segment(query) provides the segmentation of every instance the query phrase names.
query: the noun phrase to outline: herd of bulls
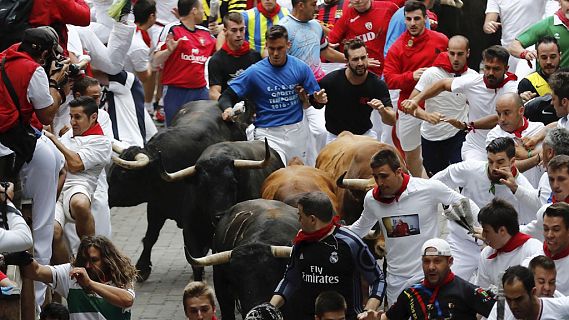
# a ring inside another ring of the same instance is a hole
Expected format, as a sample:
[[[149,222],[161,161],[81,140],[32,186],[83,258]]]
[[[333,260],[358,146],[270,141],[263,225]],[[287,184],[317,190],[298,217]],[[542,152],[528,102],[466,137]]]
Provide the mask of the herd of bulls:
[[[243,314],[255,305],[268,300],[284,272],[293,239],[300,227],[295,206],[300,194],[311,191],[322,191],[329,195],[336,210],[347,224],[353,223],[361,214],[365,192],[370,186],[371,171],[369,161],[372,155],[382,149],[392,147],[368,137],[353,135],[347,132],[321,150],[315,168],[293,163],[286,168],[277,153],[269,147],[267,141],[244,141],[247,115],[233,123],[224,122],[215,101],[198,101],[187,104],[176,117],[172,126],[156,134],[147,144],[145,148],[131,147],[125,150],[114,150],[121,155],[113,158],[114,162],[109,175],[109,206],[114,207],[127,207],[146,202],[148,227],[143,240],[143,251],[136,265],[140,273],[140,281],[147,280],[151,271],[151,251],[166,220],[172,218],[183,231],[186,259],[192,265],[194,280],[203,279],[203,265],[214,265],[214,283],[223,319],[234,319],[234,307],[237,301]],[[211,248],[214,255],[205,256]]]

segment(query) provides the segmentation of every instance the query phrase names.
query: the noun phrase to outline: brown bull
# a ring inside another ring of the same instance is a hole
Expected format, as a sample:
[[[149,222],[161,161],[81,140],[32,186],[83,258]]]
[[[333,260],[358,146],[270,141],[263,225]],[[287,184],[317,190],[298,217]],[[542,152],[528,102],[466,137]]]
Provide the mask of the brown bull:
[[[390,149],[397,153],[405,171],[407,171],[404,160],[399,153],[393,146],[382,143],[370,137],[357,135],[345,131],[340,134],[337,139],[324,147],[319,154],[316,161],[316,167],[330,174],[335,181],[346,171],[345,179],[367,179],[373,177],[369,163],[372,156],[380,150]],[[339,205],[339,209],[338,213],[343,217],[347,224],[351,224],[359,218],[363,209],[363,200],[365,195],[365,191],[357,190],[350,190],[342,188],[336,188],[336,194]]]
[[[272,173],[264,182],[261,188],[261,197],[264,199],[281,201],[295,207],[300,195],[306,192],[317,191],[322,191],[328,195],[333,205],[335,212],[338,212],[339,207],[336,195],[336,186],[334,181],[330,175],[322,170],[300,164],[289,164],[287,168],[282,168]]]

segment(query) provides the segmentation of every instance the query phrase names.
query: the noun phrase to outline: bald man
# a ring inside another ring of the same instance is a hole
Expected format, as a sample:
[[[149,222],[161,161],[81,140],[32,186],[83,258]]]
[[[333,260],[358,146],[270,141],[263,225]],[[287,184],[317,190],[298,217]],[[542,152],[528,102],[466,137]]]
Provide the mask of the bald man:
[[[444,169],[450,164],[461,162],[461,148],[466,136],[465,132],[446,122],[440,122],[443,117],[457,119],[461,122],[466,122],[468,118],[468,109],[465,95],[461,93],[457,94],[446,91],[425,101],[425,109],[418,108],[412,115],[424,121],[421,125],[421,138],[423,165],[429,177]],[[421,76],[410,97],[411,99],[440,79],[450,79],[470,74],[477,74],[474,70],[468,68],[467,61],[470,52],[469,47],[469,40],[463,36],[455,36],[449,39],[447,51],[439,54],[431,67],[426,70]]]
[[[486,140],[486,146],[497,137],[512,137],[516,142],[516,163],[518,170],[524,173],[534,188],[538,187],[540,178],[545,171],[538,165],[541,161],[540,148],[541,150],[541,143],[537,145],[535,150],[528,150],[524,148],[523,142],[532,136],[538,134],[544,126],[541,122],[530,122],[524,115],[524,108],[522,98],[516,93],[505,93],[496,100],[496,112],[498,116],[498,124],[488,134]]]

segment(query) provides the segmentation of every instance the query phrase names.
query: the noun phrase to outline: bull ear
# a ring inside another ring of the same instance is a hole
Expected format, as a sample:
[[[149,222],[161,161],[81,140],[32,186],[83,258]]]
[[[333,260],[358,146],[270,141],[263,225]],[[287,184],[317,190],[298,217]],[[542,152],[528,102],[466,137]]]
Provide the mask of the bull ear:
[[[265,156],[264,160],[247,160],[235,159],[234,162],[234,166],[235,168],[246,169],[258,169],[266,167],[269,163],[270,159],[270,148],[267,140],[265,137]]]
[[[169,182],[172,182],[181,180],[187,177],[190,177],[194,175],[196,171],[195,166],[191,166],[175,172],[173,173],[169,173],[165,171],[164,165],[162,160],[161,151],[158,152],[160,170],[162,179]]]
[[[232,250],[220,252],[207,256],[200,258],[195,258],[191,256],[186,246],[185,248],[186,256],[190,264],[194,266],[210,266],[228,263],[230,261]]]

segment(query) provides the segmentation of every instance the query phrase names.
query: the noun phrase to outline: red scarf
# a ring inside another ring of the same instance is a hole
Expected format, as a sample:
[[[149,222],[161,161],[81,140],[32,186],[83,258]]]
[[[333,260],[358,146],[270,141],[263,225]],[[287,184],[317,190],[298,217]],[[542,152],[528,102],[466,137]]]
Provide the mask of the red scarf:
[[[98,122],[96,123],[88,129],[82,134],[80,136],[99,135],[104,135],[103,131],[99,123]]]
[[[552,260],[556,260],[564,258],[568,256],[569,256],[569,246],[560,252],[554,255],[552,255],[544,240],[543,246],[543,250],[546,256],[552,259]]]
[[[569,197],[565,198],[565,200],[560,201],[556,199],[555,195],[552,195],[552,203],[562,202],[569,203]]]
[[[142,38],[146,45],[150,48],[151,46],[151,38],[149,34],[146,30],[141,29],[137,26],[136,30],[139,31],[140,31]]]
[[[499,253],[507,253],[512,251],[516,249],[521,246],[531,238],[529,235],[519,232],[518,233],[511,237],[509,241],[501,248],[496,250],[496,252],[492,254],[488,257],[488,259],[492,259],[496,258]]]
[[[495,87],[493,87],[490,85],[485,77],[483,77],[483,80],[485,84],[488,89],[496,89],[496,90],[503,87],[507,82],[511,81],[515,81],[517,80],[517,76],[514,74],[510,72],[506,72],[505,75],[505,76],[501,83],[500,83]]]
[[[559,9],[555,14],[562,22],[568,29],[569,27],[569,19],[567,18],[562,10],[563,9]]]
[[[431,289],[435,289],[433,296],[435,296],[435,298],[431,297],[432,300],[436,300],[436,293],[437,295],[439,289],[444,286],[453,281],[455,277],[455,274],[451,271],[449,271],[449,272],[441,284],[434,286],[432,286],[425,278],[422,282],[422,285],[427,288]]]
[[[522,138],[522,132],[528,128],[529,124],[529,122],[525,116],[523,118],[523,122],[522,126],[512,132],[517,138]]]
[[[340,220],[340,216],[335,215],[330,223],[324,227],[314,232],[310,233],[300,230],[293,240],[293,244],[298,245],[304,242],[317,242],[325,236],[335,227],[339,227],[341,225],[337,222]]]
[[[262,5],[262,1],[259,0],[257,4],[257,8],[263,16],[264,16],[268,19],[272,20],[272,18],[280,12],[280,7],[278,3],[276,4],[275,5],[274,9],[270,12],[267,11]]]
[[[393,197],[382,197],[381,192],[376,184],[374,187],[372,193],[373,198],[378,201],[385,204],[389,204],[393,202],[394,200],[398,201],[398,200],[401,195],[406,189],[410,179],[410,175],[407,174],[402,172],[403,180],[401,187],[396,193]]]
[[[454,70],[452,64],[451,64],[448,56],[448,52],[441,52],[436,58],[434,61],[432,66],[437,67],[439,67],[447,72],[451,74],[456,74],[454,75],[459,76],[468,70],[468,66],[466,63],[461,70],[457,71]]]
[[[232,50],[228,45],[227,40],[223,45],[221,49],[227,52],[230,56],[239,57],[245,55],[250,52],[250,46],[249,42],[245,41],[243,43],[241,47],[237,50]]]

